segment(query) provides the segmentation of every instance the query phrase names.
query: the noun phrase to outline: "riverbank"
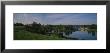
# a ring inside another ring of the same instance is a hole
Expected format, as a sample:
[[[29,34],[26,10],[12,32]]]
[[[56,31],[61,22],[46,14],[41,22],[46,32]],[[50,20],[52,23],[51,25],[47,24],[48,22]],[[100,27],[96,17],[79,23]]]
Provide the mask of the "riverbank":
[[[22,31],[14,32],[14,40],[65,40],[65,38],[63,38],[57,35],[53,34],[49,35],[45,35],[34,33],[29,32],[24,30],[20,30]]]
[[[29,28],[28,27],[26,28],[26,26],[14,26],[14,40],[81,40],[81,39],[79,39],[81,36],[82,38],[85,37],[85,34],[87,38],[91,33],[93,36],[95,36],[95,33],[94,32],[97,32],[96,29],[88,29],[88,30],[84,30],[84,32],[75,32],[74,30],[64,30],[65,32],[60,32],[60,30],[61,28],[59,28],[58,30],[54,29],[51,31],[50,28],[54,28],[51,26],[49,28],[48,27],[47,28],[41,28],[40,29],[38,28],[38,29],[30,27]],[[72,35],[71,37],[65,37],[69,35]],[[74,36],[78,36],[78,37],[74,37]],[[74,32],[74,34],[71,33]],[[66,34],[66,36],[63,35]],[[61,31],[63,31],[62,29]],[[91,39],[91,38],[88,38]],[[90,33],[88,34],[88,33]],[[75,35],[73,36],[73,35]]]

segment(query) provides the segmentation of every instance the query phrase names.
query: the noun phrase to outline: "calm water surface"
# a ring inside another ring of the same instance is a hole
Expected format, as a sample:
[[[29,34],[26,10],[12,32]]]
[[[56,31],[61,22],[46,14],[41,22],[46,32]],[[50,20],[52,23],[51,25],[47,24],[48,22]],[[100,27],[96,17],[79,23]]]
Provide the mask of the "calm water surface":
[[[81,31],[77,31],[73,32],[69,34],[68,35],[64,33],[63,36],[70,38],[76,38],[82,40],[96,40],[97,38],[97,33],[95,32]]]

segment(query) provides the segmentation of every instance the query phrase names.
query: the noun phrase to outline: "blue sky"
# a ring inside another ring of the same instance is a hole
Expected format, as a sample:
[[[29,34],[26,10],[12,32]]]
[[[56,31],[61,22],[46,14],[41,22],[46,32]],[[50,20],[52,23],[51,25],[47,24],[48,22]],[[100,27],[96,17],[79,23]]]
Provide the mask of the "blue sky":
[[[18,23],[29,24],[33,22],[34,21],[38,23],[40,23],[46,25],[46,24],[57,25],[61,24],[64,25],[84,25],[97,24],[97,14],[95,13],[14,13],[14,17],[13,20],[14,18],[14,23]]]

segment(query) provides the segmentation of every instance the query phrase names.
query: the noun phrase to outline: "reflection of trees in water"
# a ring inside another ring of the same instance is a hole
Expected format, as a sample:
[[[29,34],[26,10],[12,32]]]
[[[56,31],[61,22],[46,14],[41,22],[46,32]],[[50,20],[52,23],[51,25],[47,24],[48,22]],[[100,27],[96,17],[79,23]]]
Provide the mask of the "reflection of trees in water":
[[[93,36],[95,36],[96,32],[94,31],[87,31],[89,35],[90,34]]]
[[[95,36],[97,32],[95,30],[89,29],[90,30],[86,30],[82,32],[88,32],[86,33],[93,35],[91,36]],[[65,35],[69,36],[68,35],[72,34],[72,32],[80,31],[78,30],[74,30],[72,31],[65,31],[65,33],[64,31]]]
[[[88,37],[90,35],[94,36],[98,33],[97,32],[96,30],[98,30],[94,28],[82,27],[83,30],[78,30],[81,28],[79,27],[75,27],[74,30],[68,30],[64,31],[64,35],[63,33],[64,37],[65,37],[70,39],[74,37],[69,37],[69,35],[73,34],[71,33],[75,34],[73,32],[79,31],[86,32],[88,33]],[[89,25],[89,27],[90,27],[90,26]]]
[[[72,31],[68,31],[70,32],[63,32],[67,35],[72,34]]]

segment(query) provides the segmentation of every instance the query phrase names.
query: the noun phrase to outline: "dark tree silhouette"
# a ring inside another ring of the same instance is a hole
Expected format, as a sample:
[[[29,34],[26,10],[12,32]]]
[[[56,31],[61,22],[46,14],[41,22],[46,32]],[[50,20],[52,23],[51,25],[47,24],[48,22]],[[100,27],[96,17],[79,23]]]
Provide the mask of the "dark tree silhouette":
[[[18,26],[24,26],[24,24],[20,23],[16,23],[13,25]]]

